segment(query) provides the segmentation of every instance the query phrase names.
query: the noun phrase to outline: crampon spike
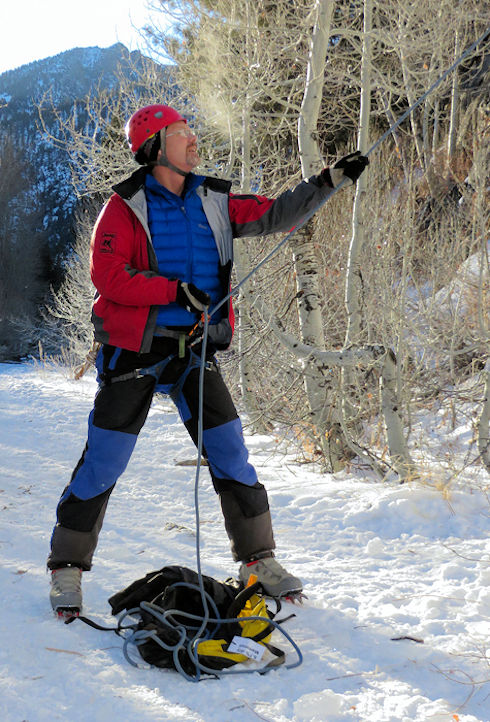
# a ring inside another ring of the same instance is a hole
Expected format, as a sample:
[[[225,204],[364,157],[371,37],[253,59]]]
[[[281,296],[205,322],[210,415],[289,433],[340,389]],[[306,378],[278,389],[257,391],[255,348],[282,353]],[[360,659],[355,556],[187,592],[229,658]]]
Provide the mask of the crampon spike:
[[[73,617],[78,617],[80,614],[80,610],[76,608],[58,608],[55,612],[58,619],[65,621]]]

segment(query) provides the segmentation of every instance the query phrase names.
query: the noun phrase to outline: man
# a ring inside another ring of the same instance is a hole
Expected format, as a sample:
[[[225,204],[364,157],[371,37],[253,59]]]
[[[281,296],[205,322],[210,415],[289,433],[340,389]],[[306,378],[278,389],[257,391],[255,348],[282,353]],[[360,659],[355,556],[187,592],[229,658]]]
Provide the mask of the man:
[[[137,162],[142,166],[117,186],[96,222],[91,244],[91,276],[97,291],[92,314],[96,339],[103,344],[97,358],[99,388],[89,420],[88,440],[83,453],[59,502],[47,568],[52,569],[50,601],[55,612],[74,612],[82,608],[81,574],[90,569],[109,497],[119,476],[124,472],[156,390],[170,394],[193,441],[198,443],[199,321],[204,310],[219,303],[229,292],[234,237],[256,236],[290,229],[347,177],[354,183],[369,161],[358,153],[348,155],[335,165],[274,200],[262,196],[231,194],[229,181],[195,175],[192,171],[200,163],[195,136],[180,113],[165,105],[149,105],[134,113],[126,127],[128,142]],[[227,348],[233,334],[233,313],[230,299],[210,319],[204,376],[203,446],[215,490],[219,496],[234,559],[240,563],[239,577],[245,584],[254,572],[267,594],[278,596],[301,591],[303,583],[277,563],[267,493],[249,460],[236,410],[214,360],[214,352]]]

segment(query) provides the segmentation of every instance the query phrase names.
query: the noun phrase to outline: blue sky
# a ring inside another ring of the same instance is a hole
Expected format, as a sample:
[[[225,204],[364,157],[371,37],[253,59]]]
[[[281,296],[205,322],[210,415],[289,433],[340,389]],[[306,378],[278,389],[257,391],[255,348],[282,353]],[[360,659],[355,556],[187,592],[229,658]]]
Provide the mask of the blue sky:
[[[107,47],[117,42],[121,42],[131,50],[145,50],[144,42],[136,30],[146,23],[150,15],[144,0],[3,0],[0,4],[0,26],[2,30],[2,39],[0,45],[0,73],[30,62],[52,56],[75,47],[87,47],[92,46]],[[160,23],[166,20],[161,12],[158,17]]]

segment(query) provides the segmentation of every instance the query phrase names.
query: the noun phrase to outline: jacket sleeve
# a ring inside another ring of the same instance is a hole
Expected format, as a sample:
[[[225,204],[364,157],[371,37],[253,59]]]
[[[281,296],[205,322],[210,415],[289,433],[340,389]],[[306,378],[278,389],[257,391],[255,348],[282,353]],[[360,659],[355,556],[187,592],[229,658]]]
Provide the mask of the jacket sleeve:
[[[290,230],[332,193],[333,189],[326,181],[321,174],[302,182],[293,189],[283,193],[275,199],[252,194],[244,195],[230,193],[229,200],[229,213],[234,237],[255,236]]]
[[[177,281],[168,279],[149,269],[149,264],[147,256],[146,235],[138,220],[121,198],[114,194],[109,200],[102,210],[95,225],[91,241],[90,270],[92,281],[99,294],[106,299],[122,305],[136,306],[162,305],[176,300]]]

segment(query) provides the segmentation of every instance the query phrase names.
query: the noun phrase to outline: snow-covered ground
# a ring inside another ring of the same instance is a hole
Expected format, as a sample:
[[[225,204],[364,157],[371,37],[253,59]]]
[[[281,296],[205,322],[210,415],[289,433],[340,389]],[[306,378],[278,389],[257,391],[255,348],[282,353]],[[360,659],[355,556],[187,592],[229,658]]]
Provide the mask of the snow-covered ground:
[[[295,669],[280,668],[266,675],[238,675],[192,684],[174,672],[131,667],[122,655],[122,642],[116,635],[97,631],[77,622],[67,627],[54,618],[48,604],[48,576],[44,567],[57,500],[85,444],[86,422],[96,385],[92,377],[74,383],[58,370],[43,370],[32,365],[0,365],[0,591],[0,719],[7,722],[69,720],[73,722],[140,722],[163,720],[252,722],[257,719],[271,721],[470,722],[490,720],[490,482],[482,467],[472,466],[447,489],[441,489],[438,470],[423,483],[380,483],[359,471],[325,476],[281,453],[273,438],[248,436],[250,455],[270,493],[279,560],[304,580],[308,600],[303,607],[287,607],[297,615],[285,625],[304,655],[303,664]],[[154,405],[129,466],[112,497],[92,572],[84,575],[85,614],[103,623],[113,623],[107,597],[147,572],[173,562],[195,568],[194,468],[175,465],[195,453],[168,400]],[[202,472],[200,489],[203,572],[222,579],[235,572],[216,497],[206,470]],[[463,425],[442,439],[432,432],[431,446],[451,444],[451,454],[465,454],[471,431]],[[287,641],[276,631],[274,642],[285,649]],[[419,428],[430,431],[431,419],[421,419]],[[288,662],[296,657],[289,649]]]

